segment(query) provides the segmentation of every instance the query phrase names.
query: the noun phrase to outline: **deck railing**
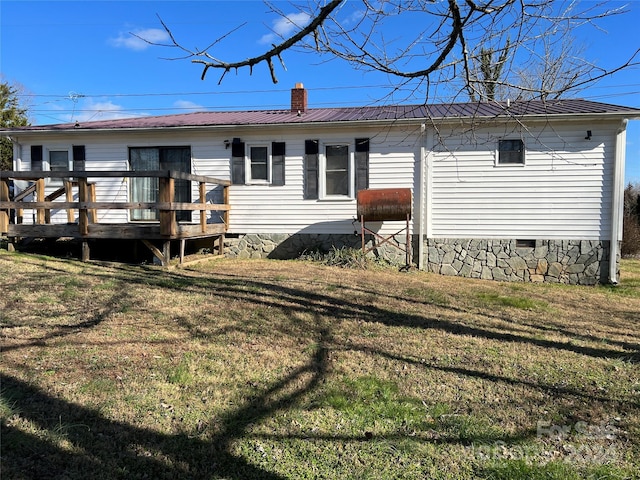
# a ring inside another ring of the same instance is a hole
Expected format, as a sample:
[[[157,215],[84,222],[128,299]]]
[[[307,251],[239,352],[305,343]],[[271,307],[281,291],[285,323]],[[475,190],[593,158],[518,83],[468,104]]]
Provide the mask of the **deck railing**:
[[[218,236],[224,236],[229,222],[229,181],[211,177],[170,170],[156,171],[0,171],[0,233],[12,237],[72,237],[85,239],[100,238],[124,238],[144,240],[146,244],[151,239],[166,240]],[[101,182],[101,180],[116,178],[158,178],[158,194],[156,202],[97,201],[98,193],[107,188],[112,188],[113,182]],[[146,222],[127,221],[107,224],[99,222],[97,211],[120,209],[128,210],[147,209],[158,212],[158,221]],[[198,200],[191,202],[176,202],[175,180],[184,180],[198,183]],[[199,211],[199,222],[184,222],[177,219],[177,211]],[[220,186],[222,187],[222,203],[213,203],[207,200],[207,194]],[[16,180],[26,181],[29,185],[19,193],[10,196],[11,183]],[[52,223],[52,210],[66,211],[66,223]],[[220,211],[222,223],[207,223],[207,217],[210,211]],[[24,210],[34,211],[33,223],[23,224]],[[47,179],[58,179],[62,187],[47,185]]]

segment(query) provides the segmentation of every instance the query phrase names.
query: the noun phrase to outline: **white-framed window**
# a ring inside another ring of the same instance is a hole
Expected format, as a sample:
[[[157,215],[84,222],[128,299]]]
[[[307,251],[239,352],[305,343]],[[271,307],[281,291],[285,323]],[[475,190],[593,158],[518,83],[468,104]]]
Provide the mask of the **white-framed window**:
[[[522,139],[502,139],[498,141],[498,147],[496,155],[496,165],[510,165],[514,166],[521,165],[525,165],[525,146]]]
[[[354,198],[354,182],[353,151],[350,145],[346,143],[338,143],[328,142],[323,145],[322,153],[320,157],[320,173],[319,178],[320,182],[320,198],[329,199],[335,199]]]
[[[73,169],[72,159],[68,148],[60,147],[47,148],[47,154],[48,170],[55,172],[64,171],[69,171]],[[62,186],[63,182],[63,178],[51,178],[48,182],[49,185],[57,187]]]
[[[265,143],[266,144],[247,144],[246,161],[247,183],[270,183],[271,179],[272,161],[270,145]]]
[[[68,149],[61,149],[53,148],[48,150],[48,155],[49,171],[65,171],[72,170],[72,165],[70,155]]]

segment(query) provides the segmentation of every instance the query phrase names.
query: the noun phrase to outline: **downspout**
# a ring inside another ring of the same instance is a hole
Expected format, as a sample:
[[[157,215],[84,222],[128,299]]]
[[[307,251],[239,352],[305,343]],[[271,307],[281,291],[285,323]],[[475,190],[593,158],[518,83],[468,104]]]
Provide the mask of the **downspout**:
[[[13,171],[17,171],[21,170],[22,148],[22,145],[18,141],[18,140],[12,137],[8,137],[12,143],[13,147]]]
[[[418,255],[418,270],[424,270],[424,246],[425,224],[425,211],[424,207],[425,201],[425,169],[426,147],[426,124],[421,124],[421,140],[419,167],[418,205],[419,213],[419,232]]]
[[[619,243],[622,239],[623,205],[624,199],[623,195],[624,187],[625,156],[626,140],[626,131],[628,120],[624,119],[616,134],[613,186],[611,224],[609,262],[609,282],[614,285],[618,283],[618,268],[617,259],[619,252]]]

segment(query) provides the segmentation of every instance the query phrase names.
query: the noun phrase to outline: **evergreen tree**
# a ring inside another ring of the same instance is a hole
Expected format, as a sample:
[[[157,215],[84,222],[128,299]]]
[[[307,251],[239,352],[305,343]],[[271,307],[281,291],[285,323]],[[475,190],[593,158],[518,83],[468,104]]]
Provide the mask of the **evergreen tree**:
[[[1,112],[0,127],[5,128],[24,126],[29,125],[27,113],[27,109],[21,106],[18,96],[18,89],[7,82],[2,82],[0,85],[0,100]],[[11,141],[6,138],[0,138],[0,170],[12,170],[13,148]]]

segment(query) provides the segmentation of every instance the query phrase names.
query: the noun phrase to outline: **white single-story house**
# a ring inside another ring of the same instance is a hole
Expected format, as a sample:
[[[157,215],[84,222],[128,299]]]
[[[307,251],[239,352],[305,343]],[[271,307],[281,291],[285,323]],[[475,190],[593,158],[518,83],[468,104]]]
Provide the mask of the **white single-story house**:
[[[443,274],[509,281],[541,281],[586,284],[617,282],[622,224],[626,130],[628,119],[640,118],[640,109],[576,99],[516,102],[465,103],[331,108],[308,108],[307,92],[300,83],[291,92],[291,109],[279,110],[207,112],[26,127],[1,130],[14,143],[14,172],[52,171],[101,172],[173,170],[227,181],[228,213],[198,210],[178,212],[177,222],[196,223],[219,224],[224,219],[227,256],[290,258],[310,249],[361,245],[357,192],[366,189],[411,189],[412,212],[409,224],[413,262],[423,269]],[[148,202],[158,200],[158,179],[96,177],[98,209],[95,224],[126,224],[157,221],[157,214],[147,209],[108,209],[104,202]],[[185,203],[203,199],[197,185],[176,181],[174,200]],[[385,236],[403,228],[398,222],[380,221],[366,226]],[[206,191],[206,201],[219,201],[223,195],[219,186]],[[69,223],[73,218],[54,212],[50,223]],[[387,243],[377,253],[389,256],[394,248]],[[34,221],[26,214],[24,224]]]

